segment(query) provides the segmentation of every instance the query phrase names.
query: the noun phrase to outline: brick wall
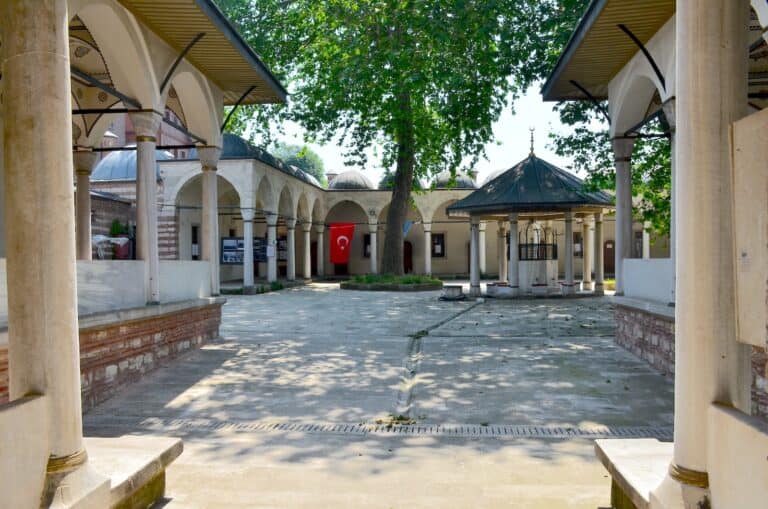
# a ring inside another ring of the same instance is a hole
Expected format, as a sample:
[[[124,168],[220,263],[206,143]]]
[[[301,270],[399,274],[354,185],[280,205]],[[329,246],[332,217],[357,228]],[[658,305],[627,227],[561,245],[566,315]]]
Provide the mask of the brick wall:
[[[80,328],[80,339],[82,400],[84,411],[109,398],[125,386],[139,380],[143,376],[182,354],[198,347],[208,341],[217,337],[221,320],[221,304],[219,303],[141,319],[102,326]],[[6,349],[0,350],[0,404],[8,401]]]
[[[616,305],[615,316],[617,328],[616,335],[616,343],[648,363],[658,371],[664,374],[674,374],[674,320],[630,307],[620,305]],[[752,414],[768,419],[768,354],[764,348],[752,347]]]
[[[92,234],[109,236],[111,226],[113,221],[117,220],[122,224],[135,223],[135,209],[131,204],[124,201],[113,200],[97,196],[91,196],[92,210]]]

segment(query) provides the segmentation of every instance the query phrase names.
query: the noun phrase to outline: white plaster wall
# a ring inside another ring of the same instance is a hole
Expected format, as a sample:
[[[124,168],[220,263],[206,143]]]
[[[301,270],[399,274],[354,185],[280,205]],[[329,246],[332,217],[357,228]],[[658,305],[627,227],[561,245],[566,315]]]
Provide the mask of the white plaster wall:
[[[160,298],[163,303],[210,297],[210,264],[206,261],[167,261],[161,260],[159,268],[160,284]]]
[[[79,260],[77,266],[78,311],[81,315],[113,310],[143,306],[147,303],[142,282],[144,278],[145,262],[137,260],[99,260],[87,261]]]
[[[624,261],[624,292],[626,297],[640,298],[666,304],[671,302],[675,283],[674,278],[674,265],[672,259],[668,258],[661,259],[628,259]]]

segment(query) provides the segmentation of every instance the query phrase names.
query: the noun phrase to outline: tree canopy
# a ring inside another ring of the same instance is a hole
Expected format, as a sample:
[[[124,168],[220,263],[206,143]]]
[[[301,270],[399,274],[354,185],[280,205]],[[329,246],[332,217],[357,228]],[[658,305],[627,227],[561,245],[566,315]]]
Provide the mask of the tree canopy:
[[[304,146],[281,143],[276,143],[274,151],[274,155],[288,164],[295,166],[314,177],[323,185],[327,184],[324,164],[320,156],[305,145]]]

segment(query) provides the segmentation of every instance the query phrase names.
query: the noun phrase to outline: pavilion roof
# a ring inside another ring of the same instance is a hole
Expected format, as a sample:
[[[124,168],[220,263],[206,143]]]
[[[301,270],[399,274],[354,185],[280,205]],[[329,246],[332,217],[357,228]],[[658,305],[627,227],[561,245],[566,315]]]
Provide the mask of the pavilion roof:
[[[486,183],[479,189],[447,208],[449,215],[484,214],[494,214],[518,212],[526,213],[547,212],[560,212],[572,209],[595,208],[613,208],[613,201],[610,195],[601,191],[589,191],[585,189],[583,181],[570,173],[543,160],[531,153],[529,157]]]

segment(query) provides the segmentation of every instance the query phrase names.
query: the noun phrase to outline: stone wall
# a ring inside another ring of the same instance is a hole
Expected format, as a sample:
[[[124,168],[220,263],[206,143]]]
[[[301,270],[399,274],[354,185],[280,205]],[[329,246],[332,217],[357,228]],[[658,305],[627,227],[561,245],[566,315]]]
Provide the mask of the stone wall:
[[[147,317],[89,326],[87,319],[80,330],[82,402],[84,412],[113,395],[123,387],[137,381],[143,376],[182,354],[197,348],[206,342],[217,337],[221,320],[222,301]],[[8,402],[7,371],[8,365],[6,347],[2,346],[0,350],[0,403]]]
[[[615,305],[615,317],[617,326],[616,335],[616,343],[648,363],[658,371],[664,374],[674,374],[674,334],[675,328],[674,319],[629,306]],[[764,348],[752,347],[751,363],[752,367],[752,414],[768,419],[768,354]]]

